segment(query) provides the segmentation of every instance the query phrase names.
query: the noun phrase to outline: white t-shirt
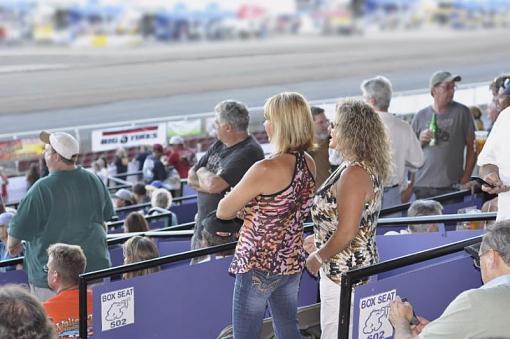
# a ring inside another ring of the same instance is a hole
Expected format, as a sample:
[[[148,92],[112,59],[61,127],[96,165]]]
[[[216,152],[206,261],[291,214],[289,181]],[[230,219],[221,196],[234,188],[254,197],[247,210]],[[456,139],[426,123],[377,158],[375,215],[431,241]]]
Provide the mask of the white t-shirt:
[[[498,165],[500,178],[505,185],[510,185],[510,138],[508,134],[510,131],[510,106],[500,113],[478,158],[477,165],[482,166],[488,164]],[[499,193],[498,200],[498,208],[497,221],[508,219],[510,219],[510,192]]]
[[[407,183],[406,168],[414,172],[424,164],[424,155],[419,140],[411,127],[408,123],[388,112],[378,112],[382,120],[388,131],[388,135],[391,144],[392,162],[393,169],[391,175],[384,185],[390,187],[398,184],[404,187],[400,190],[407,188]]]

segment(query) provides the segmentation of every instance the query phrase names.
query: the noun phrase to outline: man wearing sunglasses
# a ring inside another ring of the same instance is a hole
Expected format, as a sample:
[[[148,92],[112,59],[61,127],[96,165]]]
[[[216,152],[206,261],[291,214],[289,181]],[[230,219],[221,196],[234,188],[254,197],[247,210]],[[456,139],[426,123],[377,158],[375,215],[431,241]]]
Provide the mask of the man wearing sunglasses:
[[[478,255],[474,262],[475,267],[479,267],[484,285],[479,288],[465,291],[454,299],[439,318],[430,322],[418,316],[419,323],[415,325],[409,325],[413,317],[413,308],[408,302],[404,302],[399,298],[391,303],[389,319],[395,329],[394,339],[421,338],[446,338],[450,339],[463,338],[482,338],[497,337],[506,338],[510,333],[510,323],[508,319],[508,305],[510,305],[510,219],[489,226],[483,238]]]
[[[411,124],[421,143],[425,159],[424,165],[417,171],[414,192],[417,199],[421,199],[453,192],[459,184],[464,185],[468,183],[476,161],[476,155],[474,151],[474,123],[469,109],[464,105],[454,100],[455,91],[457,82],[461,81],[461,77],[446,71],[438,71],[432,75],[429,83],[430,91],[433,100],[432,104],[416,113]]]

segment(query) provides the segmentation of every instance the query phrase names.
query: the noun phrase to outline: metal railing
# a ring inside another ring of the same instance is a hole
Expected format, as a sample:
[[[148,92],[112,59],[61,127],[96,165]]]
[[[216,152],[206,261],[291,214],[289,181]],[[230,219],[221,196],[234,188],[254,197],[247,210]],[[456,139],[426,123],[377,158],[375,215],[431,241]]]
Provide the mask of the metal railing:
[[[104,278],[118,276],[124,273],[166,264],[175,263],[179,261],[188,260],[203,256],[231,250],[235,248],[237,241],[232,243],[196,250],[189,251],[140,262],[83,274],[80,277],[80,283],[79,287],[80,291],[80,338],[87,338],[87,329],[86,316],[87,312],[86,299],[87,282]],[[400,218],[394,218],[380,219],[382,225],[411,223],[415,224],[433,222],[494,220],[497,214],[493,212],[492,213],[449,215],[431,216]],[[379,273],[381,268],[388,270],[400,267],[403,261],[406,266],[409,261],[406,257],[402,257],[402,262],[395,262],[396,259],[372,266],[368,267],[369,268],[376,266],[375,270]],[[452,245],[449,245],[434,249],[437,256],[448,254],[454,252],[449,252]],[[420,256],[411,255],[412,259],[430,257],[429,250],[417,253]],[[313,231],[314,223],[306,223],[304,226],[304,233]],[[470,239],[455,244],[464,243],[468,246],[477,242]],[[368,268],[351,271],[354,272],[362,271]],[[351,293],[343,299],[348,297],[350,303]],[[475,239],[479,239],[482,237],[476,237]],[[358,273],[354,273],[356,278]],[[350,281],[355,281],[352,277]],[[342,284],[342,294],[344,289]],[[350,317],[350,313],[346,316]]]
[[[436,196],[428,198],[426,198],[440,202],[445,202],[451,200],[459,200],[469,195],[471,195],[474,193],[470,190],[461,190]],[[386,208],[381,210],[380,215],[381,216],[387,215],[399,212],[406,211],[410,207],[412,203],[406,203],[397,205]]]
[[[446,245],[389,260],[384,262],[366,267],[352,270],[342,274],[340,297],[340,305],[338,333],[338,339],[345,339],[349,338],[349,330],[351,311],[352,286],[373,275],[378,274],[403,267],[426,261],[457,252],[462,251],[466,247],[480,242],[483,236],[478,236]]]

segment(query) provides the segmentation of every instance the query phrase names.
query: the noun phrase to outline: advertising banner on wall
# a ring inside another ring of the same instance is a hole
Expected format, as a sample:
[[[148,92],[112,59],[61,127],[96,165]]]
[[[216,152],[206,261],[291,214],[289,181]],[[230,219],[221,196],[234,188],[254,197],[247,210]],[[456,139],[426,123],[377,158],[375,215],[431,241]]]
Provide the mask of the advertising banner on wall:
[[[24,138],[26,139],[21,139],[5,141],[0,141],[0,160],[5,161],[9,161],[30,159],[39,157],[42,155],[44,148],[44,144],[37,138]]]
[[[122,147],[131,147],[143,145],[152,145],[158,143],[164,145],[167,143],[166,134],[166,124],[156,124],[148,126],[127,128],[118,129],[98,130],[92,131],[92,151],[94,152],[112,150]]]
[[[173,136],[180,136],[184,137],[191,136],[197,136],[201,134],[201,119],[190,119],[192,120],[187,120],[171,121],[167,123],[167,133],[169,138]]]

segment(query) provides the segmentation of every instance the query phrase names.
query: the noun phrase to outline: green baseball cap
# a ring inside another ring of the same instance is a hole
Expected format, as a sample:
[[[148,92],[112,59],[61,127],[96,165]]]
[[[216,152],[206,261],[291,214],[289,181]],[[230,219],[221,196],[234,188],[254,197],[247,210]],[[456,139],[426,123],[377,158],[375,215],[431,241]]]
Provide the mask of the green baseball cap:
[[[430,80],[429,85],[431,89],[436,86],[440,84],[440,83],[452,81],[457,82],[462,80],[461,76],[456,74],[451,74],[450,72],[446,71],[437,71],[431,76]]]

